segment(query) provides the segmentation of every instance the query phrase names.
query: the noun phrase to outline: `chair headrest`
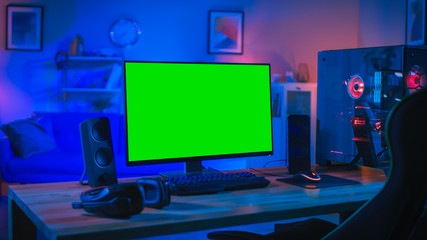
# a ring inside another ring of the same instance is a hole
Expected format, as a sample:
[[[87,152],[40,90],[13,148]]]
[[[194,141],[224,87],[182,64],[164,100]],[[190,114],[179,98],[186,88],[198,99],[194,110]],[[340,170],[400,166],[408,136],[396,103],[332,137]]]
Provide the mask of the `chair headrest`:
[[[386,140],[391,152],[391,164],[392,170],[391,175],[395,172],[399,172],[399,174],[405,174],[413,175],[413,180],[419,179],[426,183],[425,179],[427,176],[427,88],[424,88],[406,97],[399,103],[394,106],[388,117],[386,125]]]

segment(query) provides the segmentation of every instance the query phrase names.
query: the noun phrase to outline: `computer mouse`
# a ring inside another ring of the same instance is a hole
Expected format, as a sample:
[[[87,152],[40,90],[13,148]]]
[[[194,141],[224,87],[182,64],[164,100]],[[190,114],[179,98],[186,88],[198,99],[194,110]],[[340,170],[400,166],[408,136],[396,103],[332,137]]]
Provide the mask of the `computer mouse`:
[[[310,171],[301,171],[293,176],[294,178],[299,180],[302,181],[310,183],[315,183],[320,181],[321,179],[321,178],[316,172]]]

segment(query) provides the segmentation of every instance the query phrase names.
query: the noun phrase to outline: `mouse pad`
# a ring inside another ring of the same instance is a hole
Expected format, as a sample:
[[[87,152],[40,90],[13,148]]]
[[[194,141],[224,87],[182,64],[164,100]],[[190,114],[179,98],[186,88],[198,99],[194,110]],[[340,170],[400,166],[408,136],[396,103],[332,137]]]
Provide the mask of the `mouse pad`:
[[[275,179],[278,181],[294,185],[301,187],[310,189],[314,189],[330,187],[346,185],[349,185],[360,184],[360,182],[346,179],[329,175],[321,174],[319,174],[321,178],[320,182],[316,182],[312,183],[304,182],[301,180],[293,178],[294,177]]]

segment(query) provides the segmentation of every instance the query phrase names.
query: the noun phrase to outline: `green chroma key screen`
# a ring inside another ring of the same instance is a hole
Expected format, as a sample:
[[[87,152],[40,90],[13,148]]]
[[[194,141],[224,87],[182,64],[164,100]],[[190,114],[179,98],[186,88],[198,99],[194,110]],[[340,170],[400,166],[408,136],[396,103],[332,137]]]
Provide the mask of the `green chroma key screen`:
[[[164,162],[183,161],[194,159],[212,159],[247,156],[269,155],[273,153],[270,87],[270,66],[266,64],[179,63],[143,62],[125,62],[125,88],[128,164],[133,165]]]

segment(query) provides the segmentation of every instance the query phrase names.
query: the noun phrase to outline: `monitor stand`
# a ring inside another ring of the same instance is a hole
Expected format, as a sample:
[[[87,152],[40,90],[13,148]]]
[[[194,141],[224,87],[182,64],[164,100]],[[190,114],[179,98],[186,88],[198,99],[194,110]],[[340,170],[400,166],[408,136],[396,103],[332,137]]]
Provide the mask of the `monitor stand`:
[[[209,174],[213,174],[218,173],[214,170],[209,169],[205,169],[202,165],[201,161],[187,161],[189,162],[185,162],[185,170],[183,171],[163,172],[159,172],[160,176],[165,178],[182,177],[189,176],[187,177],[198,175]]]

